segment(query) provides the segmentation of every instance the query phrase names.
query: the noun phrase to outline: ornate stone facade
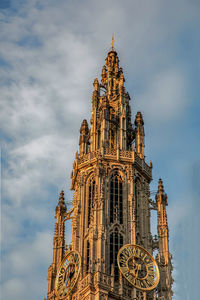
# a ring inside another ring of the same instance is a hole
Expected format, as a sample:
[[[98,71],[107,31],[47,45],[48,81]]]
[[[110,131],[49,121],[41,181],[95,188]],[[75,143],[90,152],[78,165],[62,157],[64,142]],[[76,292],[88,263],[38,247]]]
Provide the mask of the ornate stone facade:
[[[79,150],[76,154],[71,175],[71,189],[74,190],[73,208],[68,213],[64,201],[63,191],[61,193],[55,216],[56,218],[55,232],[53,244],[53,260],[48,272],[48,300],[59,299],[55,293],[55,278],[62,260],[71,249],[78,251],[81,257],[81,270],[78,282],[72,292],[63,299],[69,300],[114,300],[121,299],[128,300],[132,299],[143,300],[163,299],[172,300],[172,267],[168,241],[169,237],[166,211],[167,199],[161,179],[159,181],[158,190],[156,194],[155,201],[150,199],[150,190],[149,186],[152,179],[152,163],[146,164],[144,150],[144,124],[142,115],[139,111],[136,115],[134,126],[131,121],[130,95],[125,91],[123,70],[119,65],[119,58],[113,46],[106,58],[106,64],[102,67],[101,83],[95,78],[92,102],[90,129],[87,121],[83,120],[80,130]],[[160,283],[155,290],[148,293],[134,289],[120,274],[117,263],[117,251],[125,244],[137,244],[142,246],[152,254],[157,251],[156,259],[160,270]],[[64,224],[68,218],[72,218],[72,237],[70,249],[65,248]],[[152,237],[150,226],[152,209],[157,210],[158,222],[158,238]]]

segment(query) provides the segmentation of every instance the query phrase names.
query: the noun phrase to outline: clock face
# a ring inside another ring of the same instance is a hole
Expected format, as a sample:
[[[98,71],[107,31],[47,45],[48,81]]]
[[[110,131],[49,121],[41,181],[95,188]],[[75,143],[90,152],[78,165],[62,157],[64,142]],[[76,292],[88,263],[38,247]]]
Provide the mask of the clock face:
[[[55,289],[56,295],[60,298],[66,297],[73,289],[78,279],[79,273],[80,273],[81,261],[80,256],[78,252],[73,250],[68,253],[63,260],[60,268],[57,275],[55,285]]]
[[[134,245],[128,244],[125,245],[119,250],[117,258],[118,266],[122,274],[129,282],[131,284],[136,288],[145,291],[149,291],[154,289],[158,285],[160,276],[158,267],[156,262],[150,253],[145,249],[138,245]]]

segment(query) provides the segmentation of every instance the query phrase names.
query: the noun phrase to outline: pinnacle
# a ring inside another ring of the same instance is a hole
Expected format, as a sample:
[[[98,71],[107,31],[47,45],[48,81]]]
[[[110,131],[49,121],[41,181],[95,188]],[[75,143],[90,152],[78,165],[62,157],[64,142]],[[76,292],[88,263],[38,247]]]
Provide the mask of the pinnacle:
[[[58,205],[60,206],[64,206],[65,205],[64,198],[64,192],[63,189],[60,193],[59,201]]]
[[[60,198],[64,199],[64,192],[63,189],[60,193]]]
[[[87,120],[85,118],[82,122],[82,125],[87,125]]]
[[[88,132],[88,124],[86,119],[85,118],[82,122],[80,130],[81,135],[82,134],[87,134]]]
[[[160,193],[164,193],[164,189],[162,179],[160,178],[158,182],[158,192]]]
[[[135,125],[140,125],[138,124],[143,125],[144,125],[143,117],[141,112],[137,112],[137,114],[135,120]]]

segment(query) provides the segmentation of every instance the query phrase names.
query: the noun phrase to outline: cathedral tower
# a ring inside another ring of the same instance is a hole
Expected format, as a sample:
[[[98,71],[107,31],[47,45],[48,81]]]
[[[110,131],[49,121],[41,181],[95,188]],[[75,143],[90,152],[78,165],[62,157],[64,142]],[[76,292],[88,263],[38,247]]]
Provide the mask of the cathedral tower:
[[[172,278],[171,274],[172,268],[168,242],[169,237],[166,211],[167,199],[161,179],[160,179],[155,201],[150,199],[150,183],[152,179],[152,164],[145,161],[144,148],[144,121],[140,111],[136,115],[134,126],[131,121],[130,97],[124,86],[125,81],[123,71],[119,64],[119,58],[113,46],[108,53],[102,70],[101,81],[95,79],[93,85],[92,106],[90,124],[84,118],[80,129],[79,150],[76,154],[71,175],[71,189],[74,190],[73,208],[68,212],[64,200],[64,192],[61,193],[55,215],[56,219],[55,232],[53,244],[53,260],[48,273],[48,290],[47,299],[84,300],[157,300],[172,300]],[[72,219],[72,235],[70,247],[65,247],[64,231],[65,221],[70,218]],[[158,216],[158,238],[151,237],[151,209],[157,210]],[[158,254],[153,260],[154,250]]]

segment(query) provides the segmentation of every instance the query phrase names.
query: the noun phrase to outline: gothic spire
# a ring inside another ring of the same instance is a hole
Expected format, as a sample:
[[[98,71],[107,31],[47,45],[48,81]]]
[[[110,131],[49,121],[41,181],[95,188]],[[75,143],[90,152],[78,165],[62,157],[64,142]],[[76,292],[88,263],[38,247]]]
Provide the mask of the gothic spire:
[[[63,189],[60,193],[58,204],[56,207],[55,212],[55,216],[56,220],[55,227],[53,242],[53,261],[49,268],[48,273],[48,295],[49,295],[54,287],[55,283],[55,276],[61,262],[64,256],[65,242],[65,216],[67,208],[64,199],[64,193]]]
[[[105,60],[106,62],[102,69],[101,82],[101,87],[105,88],[105,92],[108,97],[111,98],[116,96],[123,92],[125,92],[124,88],[124,84],[125,78],[124,80],[123,70],[119,65],[119,60],[118,55],[114,47],[114,38],[112,41],[112,46],[110,51],[109,51]]]
[[[167,218],[166,206],[168,205],[167,200],[167,194],[165,194],[162,180],[160,177],[158,184],[158,190],[156,195],[157,209],[157,214],[158,222],[157,226],[158,234],[158,238],[159,252],[157,256],[157,259],[160,271],[160,283],[158,287],[158,292],[160,297],[164,296],[164,299],[168,299],[170,300],[173,293],[171,287],[173,282],[172,275],[172,269],[173,269],[171,261],[172,257],[169,251],[169,232]]]

